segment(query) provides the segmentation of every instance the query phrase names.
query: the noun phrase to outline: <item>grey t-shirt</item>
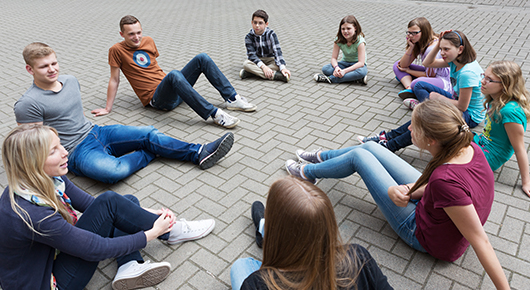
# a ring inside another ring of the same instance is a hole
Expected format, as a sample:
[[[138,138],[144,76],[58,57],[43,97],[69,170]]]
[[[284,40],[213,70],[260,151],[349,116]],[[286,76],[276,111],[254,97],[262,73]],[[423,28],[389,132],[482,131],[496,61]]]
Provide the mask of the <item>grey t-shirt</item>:
[[[17,123],[32,123],[41,122],[45,125],[51,126],[57,130],[62,144],[66,150],[71,151],[85,138],[94,126],[85,116],[83,110],[79,83],[74,76],[66,75],[62,75],[58,77],[58,81],[62,83],[62,88],[59,92],[55,92],[48,90],[44,90],[33,84],[15,104],[14,109]]]

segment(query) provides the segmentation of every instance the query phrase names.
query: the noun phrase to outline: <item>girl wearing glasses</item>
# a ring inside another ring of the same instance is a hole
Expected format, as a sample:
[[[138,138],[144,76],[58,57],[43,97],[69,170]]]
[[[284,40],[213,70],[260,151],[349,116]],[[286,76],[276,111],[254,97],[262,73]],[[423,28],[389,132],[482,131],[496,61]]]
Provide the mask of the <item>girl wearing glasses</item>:
[[[336,38],[334,42],[331,63],[324,66],[322,69],[323,74],[315,74],[313,78],[316,82],[340,83],[347,82],[357,82],[367,85],[367,68],[366,63],[367,59],[366,50],[366,44],[360,24],[352,14],[345,17],[341,20]],[[340,50],[343,54],[342,60],[338,61]]]
[[[415,83],[413,90],[417,100],[410,98],[403,101],[404,104],[411,109],[421,102],[429,98],[434,99],[439,99],[453,103],[463,114],[464,119],[470,128],[474,128],[484,120],[485,114],[483,107],[483,97],[480,90],[482,69],[476,60],[476,53],[467,38],[461,31],[448,31],[441,32],[440,40],[435,43],[433,48],[422,63],[427,67],[436,68],[441,68],[448,67],[450,71],[451,82],[453,87],[453,94],[427,82],[421,81]],[[398,128],[388,131],[381,131],[378,135],[369,137],[358,136],[357,139],[362,143],[369,141],[374,141],[386,147],[393,152],[412,144],[411,135],[408,129],[410,125],[410,121]],[[443,59],[436,59],[439,50]]]
[[[480,146],[484,152],[492,170],[496,170],[512,157],[511,156],[515,153],[522,180],[522,190],[530,197],[530,180],[528,158],[523,138],[526,130],[527,121],[530,116],[530,94],[526,88],[520,67],[515,63],[511,61],[495,61],[488,67],[483,75],[481,90],[485,97],[484,106],[487,113],[483,133],[479,135],[474,135],[474,142]]]
[[[406,37],[407,44],[405,53],[400,60],[393,64],[393,69],[397,80],[401,82],[406,89],[397,94],[402,99],[415,98],[414,94],[412,89],[417,82],[422,81],[427,82],[451,93],[453,92],[449,76],[449,69],[445,67],[439,68],[428,68],[412,63],[420,56],[422,61],[425,60],[426,56],[432,51],[438,41],[438,37],[434,32],[428,20],[423,17],[418,17],[409,22]],[[437,53],[436,58],[441,59],[440,53]]]

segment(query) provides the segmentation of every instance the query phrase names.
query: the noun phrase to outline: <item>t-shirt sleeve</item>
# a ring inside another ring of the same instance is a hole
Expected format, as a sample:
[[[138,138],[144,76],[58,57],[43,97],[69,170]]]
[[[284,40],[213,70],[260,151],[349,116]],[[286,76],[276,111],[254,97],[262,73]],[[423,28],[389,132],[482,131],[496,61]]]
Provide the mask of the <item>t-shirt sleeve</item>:
[[[24,96],[16,102],[14,106],[14,111],[17,123],[33,123],[44,122],[44,113],[42,108],[28,96]]]
[[[108,58],[108,62],[111,67],[117,67],[121,68],[122,62],[120,56],[119,48],[116,46],[119,44],[116,44],[109,49]]]
[[[429,182],[429,186],[431,187],[433,194],[433,204],[434,208],[441,209],[448,207],[455,206],[464,206],[469,205],[473,203],[469,193],[464,189],[462,185],[452,180],[445,180],[437,179]]]
[[[504,107],[507,109],[501,111],[502,117],[502,122],[503,124],[508,123],[516,123],[525,126],[526,120],[526,116],[523,111],[519,106],[510,104],[508,104]]]

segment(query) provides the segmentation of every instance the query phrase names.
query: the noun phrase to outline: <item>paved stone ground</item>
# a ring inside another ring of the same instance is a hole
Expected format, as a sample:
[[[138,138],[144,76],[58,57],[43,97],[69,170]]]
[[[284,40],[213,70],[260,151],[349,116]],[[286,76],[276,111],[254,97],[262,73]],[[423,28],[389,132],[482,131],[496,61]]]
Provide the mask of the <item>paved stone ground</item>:
[[[124,14],[133,14],[143,22],[144,34],[154,37],[161,55],[158,60],[164,70],[179,69],[197,53],[206,52],[213,58],[241,95],[259,106],[255,113],[235,113],[243,122],[233,130],[237,140],[231,152],[215,167],[203,172],[191,164],[160,158],[130,177],[112,186],[69,175],[77,185],[94,195],[110,190],[137,196],[144,206],[170,208],[185,219],[216,218],[217,226],[213,233],[201,240],[171,247],[155,240],[142,252],[148,260],[172,262],[172,274],[155,289],[228,289],[230,284],[229,267],[239,257],[261,257],[262,251],[254,244],[254,233],[250,215],[250,204],[256,200],[265,201],[268,186],[276,179],[286,175],[283,166],[285,159],[293,158],[296,148],[315,148],[334,149],[357,144],[354,137],[392,128],[410,119],[410,112],[402,106],[396,94],[402,88],[394,78],[391,66],[403,53],[406,24],[413,18],[423,16],[428,18],[436,31],[459,29],[465,32],[477,51],[479,64],[484,68],[495,59],[511,59],[520,64],[528,82],[529,70],[529,39],[530,4],[523,0],[441,1],[403,1],[382,0],[364,1],[326,0],[257,1],[241,0],[149,1],[127,0],[104,1],[28,0],[2,0],[0,14],[2,29],[3,73],[0,79],[0,134],[2,139],[15,125],[12,109],[14,103],[29,86],[32,79],[25,71],[21,53],[24,46],[33,41],[44,41],[56,49],[63,73],[75,75],[81,83],[86,117],[98,124],[153,125],[169,135],[183,140],[202,143],[212,140],[228,131],[201,119],[185,104],[170,112],[144,109],[123,76],[113,112],[108,116],[93,118],[89,110],[104,106],[109,72],[107,53],[109,47],[120,40],[118,22]],[[472,248],[454,263],[443,262],[413,250],[401,241],[388,225],[357,174],[341,180],[323,180],[318,185],[331,197],[344,240],[365,245],[374,256],[395,289],[493,289]],[[530,282],[530,199],[520,191],[520,177],[514,157],[496,173],[496,197],[491,214],[485,227],[512,287],[516,289],[528,289]],[[316,84],[310,77],[330,60],[332,43],[340,19],[347,14],[354,14],[360,21],[368,42],[369,86]],[[244,37],[250,28],[250,15],[260,7],[270,14],[270,26],[279,36],[293,78],[289,84],[251,79],[239,80],[238,73],[245,58]],[[102,262],[87,289],[109,289],[117,268],[112,259]],[[399,152],[400,156],[421,170],[426,164],[430,155],[412,147]],[[202,76],[195,88],[215,105],[223,103],[216,92]],[[3,166],[0,170],[0,186],[8,186]]]

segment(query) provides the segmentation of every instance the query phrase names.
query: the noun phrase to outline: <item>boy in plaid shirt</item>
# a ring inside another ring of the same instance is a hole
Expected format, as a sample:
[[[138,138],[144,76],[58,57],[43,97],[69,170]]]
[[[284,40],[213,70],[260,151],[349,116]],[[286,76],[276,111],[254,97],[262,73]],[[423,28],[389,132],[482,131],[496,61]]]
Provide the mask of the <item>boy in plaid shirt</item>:
[[[274,80],[281,80],[287,83],[290,79],[291,75],[290,71],[286,67],[286,63],[283,57],[277,36],[274,31],[268,28],[268,14],[262,10],[258,10],[252,14],[252,28],[245,38],[245,43],[247,51],[247,55],[248,59],[243,63],[243,68],[240,72],[240,76],[243,80],[251,75],[255,75],[265,79]]]

